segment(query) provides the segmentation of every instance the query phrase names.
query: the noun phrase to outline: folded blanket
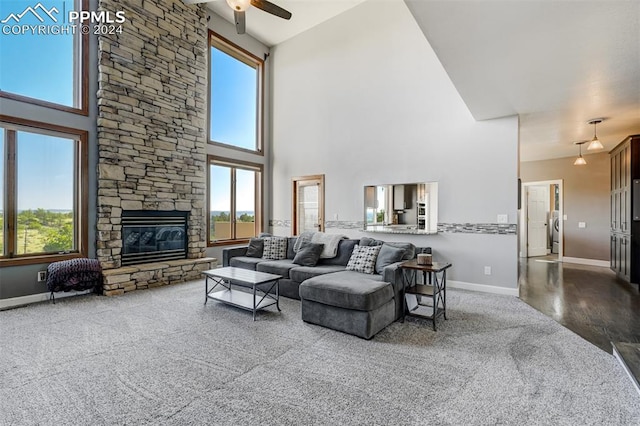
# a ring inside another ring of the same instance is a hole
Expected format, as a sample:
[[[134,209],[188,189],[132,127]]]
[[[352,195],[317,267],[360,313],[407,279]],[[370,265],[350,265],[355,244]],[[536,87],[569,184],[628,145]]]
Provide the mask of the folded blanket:
[[[339,234],[329,234],[322,232],[315,232],[311,238],[311,242],[324,244],[323,250],[319,258],[332,258],[336,256],[338,247],[340,240],[348,238],[346,236]]]
[[[81,291],[96,287],[102,284],[102,270],[99,261],[95,259],[78,258],[50,263],[47,268],[47,277],[46,284],[50,292],[77,290],[75,291]]]

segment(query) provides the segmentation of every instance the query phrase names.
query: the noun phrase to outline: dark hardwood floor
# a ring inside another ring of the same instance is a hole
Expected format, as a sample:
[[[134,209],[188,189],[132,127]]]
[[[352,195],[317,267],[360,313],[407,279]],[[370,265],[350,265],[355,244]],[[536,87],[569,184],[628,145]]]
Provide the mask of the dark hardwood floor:
[[[519,276],[520,298],[533,307],[552,318],[608,353],[612,353],[612,342],[640,343],[640,293],[636,284],[629,284],[617,279],[614,273],[607,268],[587,266],[549,261],[549,257],[521,259]]]

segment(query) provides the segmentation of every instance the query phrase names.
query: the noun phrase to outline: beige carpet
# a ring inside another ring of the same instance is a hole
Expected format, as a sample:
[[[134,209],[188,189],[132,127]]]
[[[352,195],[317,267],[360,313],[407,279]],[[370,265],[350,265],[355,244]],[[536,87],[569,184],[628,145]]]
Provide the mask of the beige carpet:
[[[434,332],[429,321],[414,319],[392,324],[370,342],[300,321],[300,302],[282,298],[282,312],[261,313],[254,323],[249,312],[211,302],[204,306],[204,283],[192,282],[110,298],[92,295],[58,300],[56,306],[46,303],[0,312],[0,425],[204,424],[215,425],[263,424],[472,425],[498,424],[519,425],[640,425],[640,398],[616,359],[515,298],[454,290],[448,292],[449,319]]]

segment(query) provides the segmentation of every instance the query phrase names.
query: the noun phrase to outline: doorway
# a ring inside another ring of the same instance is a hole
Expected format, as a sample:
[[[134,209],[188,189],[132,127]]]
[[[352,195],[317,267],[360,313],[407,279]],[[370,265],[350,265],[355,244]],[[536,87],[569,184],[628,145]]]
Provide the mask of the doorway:
[[[563,189],[562,180],[543,181],[522,183],[523,189],[521,195],[520,228],[520,257],[540,257],[547,256],[548,259],[562,261],[563,255]]]
[[[313,231],[320,232],[324,231],[324,175],[311,175],[313,176],[294,177],[292,198],[293,202],[293,234],[294,236],[306,231]]]

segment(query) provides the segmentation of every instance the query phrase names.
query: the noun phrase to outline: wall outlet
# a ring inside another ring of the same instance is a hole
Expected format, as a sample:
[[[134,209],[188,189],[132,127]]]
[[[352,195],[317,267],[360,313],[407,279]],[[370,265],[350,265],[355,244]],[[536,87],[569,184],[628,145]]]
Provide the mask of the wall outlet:
[[[37,274],[37,281],[40,282],[44,281],[46,280],[47,272],[45,271],[39,271]]]
[[[563,215],[563,220],[566,221],[568,220],[568,216],[566,215],[567,214]]]
[[[497,223],[500,224],[507,224],[508,222],[508,215],[506,214],[498,214],[497,217]]]
[[[491,273],[491,267],[489,266],[485,266],[484,269],[484,274],[487,275],[491,275],[492,271]]]
[[[338,213],[335,213],[334,216],[334,220],[337,221],[338,221],[339,216]]]
[[[578,228],[586,228],[586,222],[578,222]]]

